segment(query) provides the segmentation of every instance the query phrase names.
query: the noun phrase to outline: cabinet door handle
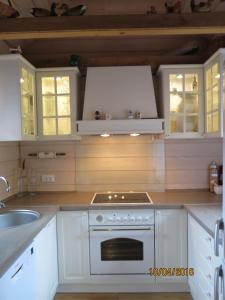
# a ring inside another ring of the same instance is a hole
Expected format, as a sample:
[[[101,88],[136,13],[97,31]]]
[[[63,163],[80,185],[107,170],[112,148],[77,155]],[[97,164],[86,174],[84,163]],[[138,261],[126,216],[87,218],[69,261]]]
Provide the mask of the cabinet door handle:
[[[223,220],[221,219],[220,219],[216,221],[214,235],[214,252],[215,256],[219,256],[219,234],[220,230],[223,230],[224,228]]]
[[[224,279],[222,265],[220,266],[215,269],[214,280],[214,300],[219,300],[219,279],[221,279],[222,285],[221,285],[223,296],[223,300],[225,299],[224,296],[225,298],[224,291]]]
[[[12,280],[14,278],[17,277],[18,274],[22,271],[23,265],[23,263],[11,277]]]

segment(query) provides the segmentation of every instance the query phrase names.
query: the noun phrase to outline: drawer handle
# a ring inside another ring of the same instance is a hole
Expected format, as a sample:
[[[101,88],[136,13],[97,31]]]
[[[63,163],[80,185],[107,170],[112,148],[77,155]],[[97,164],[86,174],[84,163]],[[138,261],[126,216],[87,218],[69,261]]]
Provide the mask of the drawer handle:
[[[211,274],[207,274],[206,276],[209,280],[210,279],[212,278]]]
[[[212,257],[211,256],[207,256],[206,259],[210,261],[212,260]]]
[[[211,237],[207,237],[206,240],[206,241],[211,242],[212,241]]]
[[[211,293],[209,292],[206,294],[208,298],[211,298]]]

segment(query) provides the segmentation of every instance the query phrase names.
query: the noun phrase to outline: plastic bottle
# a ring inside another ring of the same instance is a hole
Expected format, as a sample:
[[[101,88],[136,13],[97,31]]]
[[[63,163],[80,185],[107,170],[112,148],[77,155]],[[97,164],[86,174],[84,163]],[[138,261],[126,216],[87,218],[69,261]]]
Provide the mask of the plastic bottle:
[[[218,184],[218,167],[215,161],[213,161],[209,166],[209,186],[210,192],[214,192],[214,185],[217,184]]]

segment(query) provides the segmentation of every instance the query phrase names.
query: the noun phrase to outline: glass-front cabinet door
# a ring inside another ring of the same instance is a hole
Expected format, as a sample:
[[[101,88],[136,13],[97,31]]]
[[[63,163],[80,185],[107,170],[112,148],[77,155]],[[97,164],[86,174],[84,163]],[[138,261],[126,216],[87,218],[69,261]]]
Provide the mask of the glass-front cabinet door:
[[[166,125],[166,135],[174,137],[198,137],[203,134],[203,124],[204,120],[203,115],[203,74],[202,67],[194,68],[192,65],[191,67],[183,66],[179,68],[169,68],[169,66],[161,66],[160,70],[163,94],[164,116]]]
[[[225,86],[224,79],[224,69],[225,53],[225,49],[219,49],[204,65],[205,92],[205,132],[206,136],[213,137],[223,137],[223,106]]]
[[[58,70],[42,71],[37,72],[38,103],[39,113],[39,123],[40,137],[46,138],[57,137],[68,137],[73,135],[75,130],[76,100],[76,72],[73,70],[64,70],[56,69]]]
[[[20,84],[21,88],[21,104],[22,126],[22,133],[23,137],[28,137],[26,138],[32,137],[30,138],[35,137],[36,133],[36,106],[35,108],[36,103],[35,98],[35,83],[34,72],[31,71],[25,67],[22,67],[21,70]]]

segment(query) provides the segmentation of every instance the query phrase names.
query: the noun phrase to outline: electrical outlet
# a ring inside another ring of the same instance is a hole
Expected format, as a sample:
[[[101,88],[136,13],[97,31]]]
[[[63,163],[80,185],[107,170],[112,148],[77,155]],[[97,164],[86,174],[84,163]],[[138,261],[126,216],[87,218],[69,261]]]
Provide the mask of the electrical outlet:
[[[54,183],[55,181],[55,175],[51,174],[46,174],[48,175],[44,174],[42,176],[42,183]]]

